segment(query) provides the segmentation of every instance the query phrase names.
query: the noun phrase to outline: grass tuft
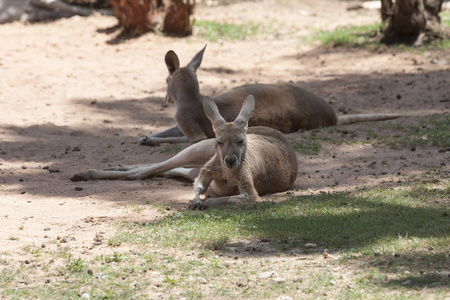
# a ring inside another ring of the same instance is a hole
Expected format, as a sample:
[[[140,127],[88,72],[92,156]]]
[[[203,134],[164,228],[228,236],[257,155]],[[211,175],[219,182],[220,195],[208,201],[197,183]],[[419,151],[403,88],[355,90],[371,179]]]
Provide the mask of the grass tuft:
[[[228,23],[220,23],[212,21],[195,21],[194,26],[198,28],[199,31],[199,35],[207,39],[212,42],[217,42],[223,40],[245,40],[249,36],[256,35],[262,31],[262,25],[259,23],[248,23],[240,25],[236,24]]]
[[[378,41],[378,37],[386,26],[386,24],[378,23],[371,24],[360,26],[350,26],[340,27],[333,31],[318,31],[313,38],[320,41],[325,46],[331,45],[335,47],[360,48],[379,49],[386,46]],[[446,38],[439,38],[429,42],[425,43],[422,45],[417,47],[401,44],[394,44],[388,47],[406,51],[421,51],[437,49],[442,50],[450,49],[450,39]],[[447,14],[442,14],[441,16],[443,24],[449,26],[450,18]]]

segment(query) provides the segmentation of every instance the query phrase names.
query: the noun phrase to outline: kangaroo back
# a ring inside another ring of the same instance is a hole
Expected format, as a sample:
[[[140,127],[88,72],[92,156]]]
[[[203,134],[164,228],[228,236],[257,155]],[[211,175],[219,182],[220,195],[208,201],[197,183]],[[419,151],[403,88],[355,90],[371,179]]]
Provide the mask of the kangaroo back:
[[[230,111],[227,107],[230,103],[237,102],[236,105],[243,104],[236,99],[244,99],[248,95],[252,95],[257,99],[256,103],[255,110],[249,122],[249,126],[264,126],[273,128],[284,133],[296,132],[300,129],[310,129],[335,125],[337,121],[336,115],[332,107],[323,99],[294,84],[286,82],[279,82],[274,84],[252,84],[236,87],[220,95],[213,97],[221,113],[226,120],[228,118],[233,119],[233,115],[236,111]],[[230,116],[226,115],[230,112]]]
[[[250,127],[247,133],[248,147],[246,158],[251,166],[253,177],[253,183],[259,195],[285,191],[291,189],[296,179],[298,170],[298,166],[296,154],[291,144],[284,135],[280,132],[271,128],[258,126],[256,127]]]

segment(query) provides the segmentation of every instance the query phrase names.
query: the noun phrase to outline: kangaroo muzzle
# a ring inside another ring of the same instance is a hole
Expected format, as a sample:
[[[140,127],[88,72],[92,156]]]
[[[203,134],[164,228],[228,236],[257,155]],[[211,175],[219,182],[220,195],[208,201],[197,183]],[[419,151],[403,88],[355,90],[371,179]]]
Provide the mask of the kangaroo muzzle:
[[[235,155],[231,155],[233,156],[225,156],[224,160],[224,164],[227,168],[231,169],[235,168],[239,166],[239,158]]]

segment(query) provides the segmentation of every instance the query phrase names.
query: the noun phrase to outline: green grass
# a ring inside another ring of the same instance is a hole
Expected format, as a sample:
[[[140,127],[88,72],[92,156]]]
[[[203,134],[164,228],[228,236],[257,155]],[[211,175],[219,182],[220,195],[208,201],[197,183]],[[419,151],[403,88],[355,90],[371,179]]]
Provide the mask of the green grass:
[[[337,126],[328,128],[316,129],[302,133],[301,138],[290,138],[291,143],[297,152],[308,155],[317,155],[320,151],[323,142],[339,145],[344,143],[348,144],[357,143],[370,143],[378,145],[386,145],[393,149],[407,148],[411,149],[420,148],[425,148],[431,146],[444,150],[450,148],[450,115],[449,113],[431,115],[421,118],[417,125],[400,125],[389,122],[365,124],[361,123],[356,130],[350,130],[346,127]]]
[[[346,47],[351,48],[356,47],[360,47],[372,49],[378,49],[383,45],[374,38],[378,36],[386,25],[381,23],[374,23],[361,26],[348,26],[340,27],[333,31],[318,31],[312,39],[319,40],[324,46],[331,45],[335,47]],[[417,47],[413,47],[408,45],[398,44],[391,45],[391,47],[405,51],[421,51],[437,49],[443,50],[450,49],[450,39],[446,38],[441,38]],[[450,14],[446,13],[441,15],[441,21],[445,26],[450,26]]]
[[[369,40],[372,38],[379,32],[382,27],[382,23],[374,23],[369,25],[359,26],[351,26],[341,27],[331,32],[321,31],[317,32],[314,38],[322,42],[323,45],[328,45],[332,44],[336,47],[342,46],[347,47],[364,47],[370,44],[374,44]]]
[[[300,139],[288,138],[290,141],[295,151],[306,155],[318,155],[320,151],[321,147],[321,143],[318,141],[313,139],[303,138]]]
[[[445,299],[450,281],[447,268],[450,251],[450,208],[447,204],[450,187],[448,180],[444,175],[423,174],[413,181],[391,188],[381,187],[357,190],[350,193],[338,192],[304,196],[283,196],[276,199],[240,207],[229,206],[203,211],[177,211],[151,223],[117,223],[116,232],[104,246],[103,255],[79,257],[79,249],[58,247],[58,252],[30,245],[23,250],[34,258],[27,265],[10,259],[10,254],[4,253],[0,273],[0,297],[11,299],[36,298],[57,299],[72,299],[87,295],[92,299],[153,299],[159,293],[175,298],[233,298],[273,299],[283,295],[303,299],[322,298],[324,294],[334,299],[364,298],[421,299],[425,293],[428,298]],[[285,280],[275,284],[272,279],[257,279],[258,274],[272,270]],[[321,255],[325,248],[335,259],[324,260]],[[314,243],[318,246],[312,249],[303,247],[307,243]],[[427,176],[433,177],[433,183],[428,183]]]
[[[262,25],[258,23],[248,23],[239,25],[231,23],[219,23],[212,21],[195,21],[194,26],[199,29],[199,35],[203,37],[212,42],[217,42],[223,40],[237,40],[235,39],[243,40],[250,36],[256,35],[262,31]]]
[[[446,13],[440,13],[441,21],[442,24],[446,26],[450,27],[450,13],[448,12],[444,12]]]
[[[441,245],[450,244],[450,237],[445,233],[450,232],[450,223],[444,215],[450,213],[450,207],[435,206],[432,199],[443,199],[450,192],[450,188],[434,189],[417,187],[401,189],[374,189],[352,194],[339,193],[292,197],[280,203],[265,202],[250,206],[238,211],[233,207],[229,207],[204,211],[190,211],[175,213],[156,223],[143,226],[136,224],[125,224],[120,233],[113,238],[121,243],[137,243],[145,245],[151,242],[161,247],[176,246],[188,248],[199,243],[214,249],[218,244],[222,249],[240,239],[268,239],[285,250],[300,246],[307,242],[318,242],[327,248],[340,249],[352,248],[356,251],[370,252],[376,249],[383,252],[397,248],[410,251],[420,247],[424,240]],[[415,237],[419,243],[405,247],[401,243],[401,237]]]

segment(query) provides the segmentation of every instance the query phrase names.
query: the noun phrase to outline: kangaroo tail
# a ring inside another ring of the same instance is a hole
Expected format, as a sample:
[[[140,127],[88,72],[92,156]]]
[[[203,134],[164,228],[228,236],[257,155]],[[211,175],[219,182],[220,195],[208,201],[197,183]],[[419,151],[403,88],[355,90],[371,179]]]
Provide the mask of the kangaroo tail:
[[[356,114],[352,115],[338,116],[337,126],[338,125],[345,125],[363,122],[378,121],[394,119],[396,119],[403,116],[402,115],[396,114]]]

